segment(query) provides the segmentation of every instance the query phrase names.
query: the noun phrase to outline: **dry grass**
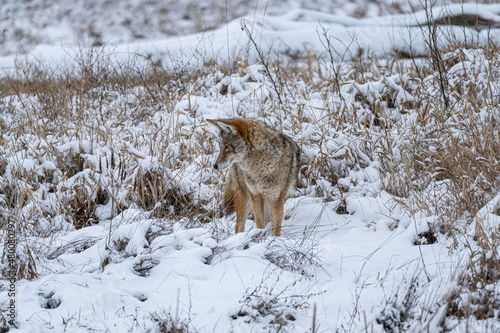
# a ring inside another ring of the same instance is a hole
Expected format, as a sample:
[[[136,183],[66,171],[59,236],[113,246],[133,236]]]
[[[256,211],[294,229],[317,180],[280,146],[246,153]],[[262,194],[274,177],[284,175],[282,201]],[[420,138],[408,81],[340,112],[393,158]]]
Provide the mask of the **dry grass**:
[[[176,132],[175,126],[154,129],[157,124],[147,122],[157,111],[175,113],[174,107],[186,94],[182,87],[187,84],[196,85],[196,80],[210,71],[191,71],[181,68],[174,71],[150,60],[140,66],[135,61],[113,66],[108,56],[96,47],[77,55],[70,66],[54,69],[43,63],[18,63],[17,77],[9,77],[0,82],[0,106],[3,116],[0,125],[2,129],[0,163],[0,226],[4,227],[9,220],[23,221],[19,237],[19,246],[24,246],[30,237],[50,237],[61,229],[61,219],[77,230],[97,223],[102,216],[95,215],[99,209],[108,207],[107,217],[114,217],[132,204],[148,211],[153,211],[154,216],[178,219],[188,217],[195,221],[206,222],[206,208],[192,198],[188,189],[179,187],[179,179],[172,178],[182,173],[183,159],[190,159],[194,151],[185,151],[182,156],[169,149],[171,138],[185,139]],[[36,259],[45,256],[37,252],[45,249],[25,245],[29,260],[19,261],[18,278],[33,278],[37,276]],[[138,124],[146,124],[149,133],[153,132],[158,137],[148,137],[142,133],[133,132]],[[144,146],[154,160],[152,164],[144,163],[146,155],[138,150],[145,151]],[[123,143],[121,138],[135,136],[132,145]],[[167,170],[161,165],[168,165],[178,170]],[[125,95],[125,100],[116,100]]]

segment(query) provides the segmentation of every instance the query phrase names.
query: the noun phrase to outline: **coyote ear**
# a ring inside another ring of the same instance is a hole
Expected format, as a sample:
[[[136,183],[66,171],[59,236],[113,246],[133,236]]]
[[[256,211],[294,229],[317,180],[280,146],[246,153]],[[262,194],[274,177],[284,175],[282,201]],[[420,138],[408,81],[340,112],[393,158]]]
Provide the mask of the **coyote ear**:
[[[236,134],[237,132],[236,128],[234,126],[221,121],[217,121],[217,125],[224,131],[231,134]]]
[[[206,119],[207,122],[217,127],[221,130],[228,133],[232,134],[236,134],[237,132],[236,128],[232,125],[226,123],[220,120]]]

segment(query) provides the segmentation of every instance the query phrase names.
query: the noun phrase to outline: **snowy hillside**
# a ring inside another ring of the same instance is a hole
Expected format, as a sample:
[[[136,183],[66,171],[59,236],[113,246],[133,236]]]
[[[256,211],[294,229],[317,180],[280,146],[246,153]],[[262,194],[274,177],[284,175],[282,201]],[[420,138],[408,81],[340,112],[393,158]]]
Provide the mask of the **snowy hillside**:
[[[140,2],[77,3],[73,6],[3,1],[1,14],[28,13],[26,25],[41,40],[14,42],[7,31],[2,42],[9,49],[0,56],[0,218],[1,236],[0,331],[22,332],[499,332],[500,308],[500,216],[500,129],[500,4],[466,4],[432,8],[432,14],[409,3],[322,2],[278,1],[269,4],[235,6],[229,13],[218,3],[193,4],[192,11],[183,12],[177,3]],[[205,119],[247,117],[261,120],[291,136],[301,148],[302,162],[297,190],[286,203],[282,237],[271,237],[270,226],[260,232],[250,216],[244,233],[234,235],[235,215],[226,216],[219,210],[226,173],[212,168],[218,152],[216,131]],[[87,14],[101,31],[121,24],[95,14],[100,11],[131,20],[113,36],[100,33],[104,46],[76,45],[78,36],[72,29],[87,22]],[[184,21],[168,26],[157,13],[165,13],[164,20],[180,15]],[[368,8],[364,14],[353,15],[361,3]],[[51,16],[60,17],[56,35]],[[145,27],[134,38],[131,26]],[[15,56],[19,45],[30,52]],[[195,14],[206,18],[195,26]],[[33,9],[47,8],[46,16]]]
[[[120,64],[134,62],[135,67],[152,61],[165,64],[169,67],[190,69],[202,67],[211,62],[228,63],[240,58],[250,61],[259,60],[258,51],[266,55],[270,53],[280,56],[305,57],[310,54],[324,57],[326,49],[330,46],[337,61],[352,59],[360,54],[383,57],[392,56],[395,52],[410,56],[427,56],[427,40],[432,29],[428,28],[431,22],[440,22],[444,34],[435,40],[439,47],[443,48],[452,43],[485,42],[490,41],[496,43],[500,42],[500,5],[483,5],[465,4],[431,8],[432,12],[420,11],[410,14],[384,16],[359,19],[299,9],[278,16],[268,15],[247,16],[231,21],[228,25],[212,31],[188,35],[182,38],[174,37],[163,39],[142,41],[134,43],[110,44],[95,52],[105,53],[110,61]],[[0,57],[0,75],[16,75],[15,62],[43,62],[44,66],[63,69],[74,66],[73,59],[83,57],[82,51],[86,48],[81,46],[67,47],[56,45],[39,44],[27,55],[11,55]]]
[[[422,9],[426,2],[419,0],[383,0],[377,1],[355,0],[346,1],[340,0],[318,0],[230,1],[199,1],[187,0],[179,1],[169,0],[165,1],[151,0],[119,1],[90,1],[84,0],[68,1],[34,0],[30,1],[2,0],[0,4],[0,55],[30,52],[39,44],[66,46],[114,44],[165,38],[210,30],[220,27],[229,21],[246,15],[255,19],[263,15],[282,15],[293,9],[307,9],[325,13],[358,18],[407,13]],[[459,3],[495,3],[495,0],[466,1],[454,0],[436,0],[428,3],[436,5]]]

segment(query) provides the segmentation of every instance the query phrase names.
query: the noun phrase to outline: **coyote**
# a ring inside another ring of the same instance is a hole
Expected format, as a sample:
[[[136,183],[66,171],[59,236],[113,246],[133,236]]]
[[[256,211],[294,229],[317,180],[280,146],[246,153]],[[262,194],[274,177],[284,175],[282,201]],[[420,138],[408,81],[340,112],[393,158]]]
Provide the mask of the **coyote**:
[[[220,129],[219,147],[220,153],[213,167],[217,169],[222,169],[231,164],[231,167],[224,190],[222,208],[228,213],[236,211],[237,220],[235,229],[236,233],[244,231],[245,223],[251,207],[257,228],[262,229],[270,219],[272,223],[272,235],[280,236],[285,202],[287,197],[297,184],[300,158],[299,147],[291,138],[259,121],[251,119],[219,119],[221,120],[206,120]]]

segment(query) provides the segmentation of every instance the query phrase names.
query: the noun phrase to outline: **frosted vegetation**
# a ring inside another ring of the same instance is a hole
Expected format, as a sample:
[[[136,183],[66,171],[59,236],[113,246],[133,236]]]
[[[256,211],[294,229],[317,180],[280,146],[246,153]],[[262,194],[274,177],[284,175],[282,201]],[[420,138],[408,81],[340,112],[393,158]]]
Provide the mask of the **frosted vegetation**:
[[[99,46],[81,47],[71,60],[71,66],[54,68],[52,63],[25,57],[16,62],[15,75],[4,75],[0,87],[0,225],[5,240],[7,223],[17,224],[18,331],[201,332],[308,332],[493,332],[500,319],[500,227],[500,63],[498,39],[493,38],[457,39],[448,27],[430,23],[423,30],[425,44],[413,54],[396,50],[382,57],[361,49],[339,52],[326,29],[315,35],[324,49],[290,54],[271,52],[250,39],[248,57],[204,59],[204,66],[191,67],[178,58],[165,62],[133,54],[119,62]],[[219,117],[255,117],[291,136],[301,146],[303,163],[296,192],[286,203],[282,238],[271,237],[269,229],[258,231],[249,217],[246,233],[234,235],[235,216],[224,216],[219,209],[225,174],[212,168],[217,152],[217,132],[204,120]],[[0,311],[0,331],[9,329]],[[0,291],[1,302],[7,299],[4,285]],[[377,7],[390,13],[396,6]],[[220,17],[206,27],[225,22]],[[190,25],[188,32],[201,29]]]

